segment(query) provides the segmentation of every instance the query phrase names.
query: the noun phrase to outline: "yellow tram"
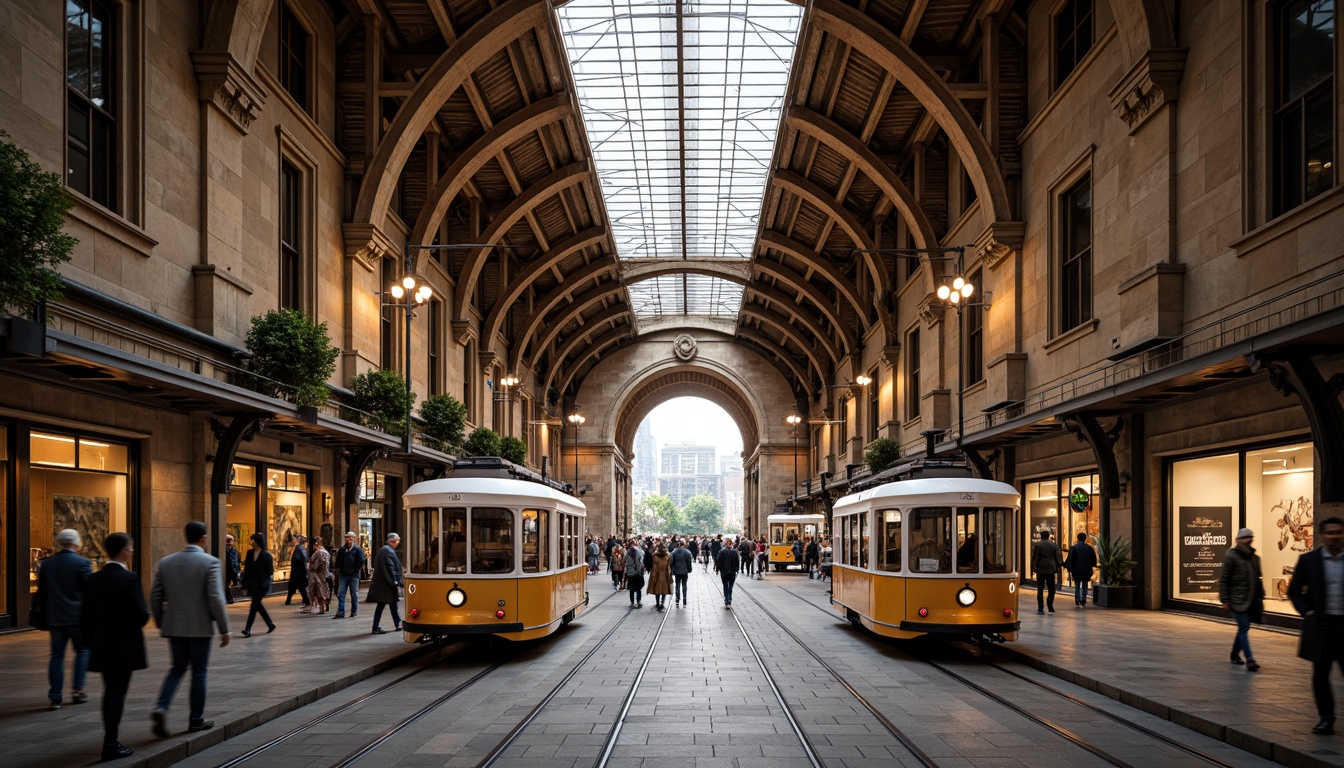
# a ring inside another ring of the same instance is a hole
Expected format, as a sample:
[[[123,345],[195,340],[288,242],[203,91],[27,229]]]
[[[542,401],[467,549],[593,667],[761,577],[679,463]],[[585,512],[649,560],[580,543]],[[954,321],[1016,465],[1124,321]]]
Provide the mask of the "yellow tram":
[[[893,473],[898,479],[846,496],[835,503],[833,520],[833,580],[831,603],[851,622],[892,638],[912,638],[924,635],[960,636],[995,641],[1015,640],[1019,629],[1018,600],[1019,575],[1012,545],[1021,538],[1020,495],[1010,484],[972,477],[969,469],[958,461],[917,459]]]
[[[527,640],[547,635],[573,620],[587,604],[584,542],[586,509],[580,501],[562,490],[563,486],[496,457],[459,459],[449,477],[416,483],[404,495],[409,525],[404,556],[407,567],[404,639],[418,643],[469,636],[492,635],[511,640]]]
[[[792,565],[803,567],[806,547],[809,541],[816,541],[820,544],[819,536],[825,517],[821,514],[781,514],[769,514],[767,518],[769,550],[769,563],[777,571],[781,571]],[[795,557],[794,542],[800,542],[797,558]]]

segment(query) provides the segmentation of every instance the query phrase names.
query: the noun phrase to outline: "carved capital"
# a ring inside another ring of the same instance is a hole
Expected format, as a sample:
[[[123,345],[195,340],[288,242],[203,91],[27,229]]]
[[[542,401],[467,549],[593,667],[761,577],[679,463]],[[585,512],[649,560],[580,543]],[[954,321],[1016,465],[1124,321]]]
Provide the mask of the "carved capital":
[[[347,223],[342,225],[346,257],[353,259],[367,270],[372,271],[382,259],[397,255],[397,248],[395,243],[375,225],[368,223]]]
[[[880,359],[887,368],[895,370],[899,364],[900,352],[900,345],[887,345],[882,348]]]
[[[975,245],[978,256],[988,268],[993,268],[1004,261],[1012,253],[1019,252],[1023,244],[1025,235],[1025,222],[1015,221],[1013,222],[993,222],[976,238]]]
[[[487,373],[498,367],[503,369],[504,365],[504,361],[493,351],[483,351],[478,354],[479,370]]]
[[[191,55],[198,83],[198,97],[200,101],[210,103],[242,133],[247,134],[253,121],[259,116],[269,94],[266,88],[227,51],[194,51]]]
[[[478,338],[478,330],[472,322],[468,320],[453,320],[451,323],[451,332],[459,345],[464,346]]]
[[[1134,134],[1162,105],[1178,100],[1178,87],[1183,73],[1187,49],[1150,49],[1108,93],[1112,106],[1116,113],[1127,125],[1129,134]]]
[[[928,328],[932,328],[942,321],[948,306],[934,294],[930,293],[919,302],[917,312]]]

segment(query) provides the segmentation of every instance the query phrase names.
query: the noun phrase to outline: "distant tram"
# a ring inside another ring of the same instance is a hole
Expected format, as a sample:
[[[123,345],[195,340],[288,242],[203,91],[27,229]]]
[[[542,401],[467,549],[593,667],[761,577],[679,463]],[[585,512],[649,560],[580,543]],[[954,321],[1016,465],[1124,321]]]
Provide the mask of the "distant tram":
[[[1019,574],[1013,548],[1021,533],[1020,494],[1009,484],[974,477],[962,461],[919,458],[882,473],[893,479],[837,500],[833,517],[834,558],[831,603],[852,623],[893,638],[915,638],[926,634],[998,641],[1015,640],[1020,626],[1018,611]]]
[[[806,547],[809,541],[816,541],[820,547],[819,535],[825,519],[821,514],[781,514],[770,514],[767,518],[769,554],[769,563],[777,571],[781,571],[792,565],[803,567]],[[795,558],[794,541],[800,542],[799,556]]]
[[[496,457],[459,459],[449,477],[417,483],[404,494],[409,524],[403,561],[407,564],[405,640],[417,643],[484,635],[526,641],[547,635],[573,620],[588,603],[584,546],[586,509],[581,501],[565,492],[563,486]]]

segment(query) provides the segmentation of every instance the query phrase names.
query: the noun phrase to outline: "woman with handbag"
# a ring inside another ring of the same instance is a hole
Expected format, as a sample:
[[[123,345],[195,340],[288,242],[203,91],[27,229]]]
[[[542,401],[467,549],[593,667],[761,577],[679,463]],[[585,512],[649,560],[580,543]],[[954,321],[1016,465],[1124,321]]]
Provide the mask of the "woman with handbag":
[[[312,606],[316,613],[322,614],[326,613],[329,607],[331,592],[329,585],[329,581],[331,577],[330,564],[330,553],[324,548],[322,537],[314,537],[314,550],[309,560],[308,575],[308,587],[310,599]]]
[[[274,571],[274,560],[271,554],[267,551],[264,534],[258,532],[249,537],[252,546],[245,558],[242,579],[244,589],[250,599],[249,613],[242,635],[249,638],[255,618],[259,613],[267,625],[269,634],[277,628],[261,601],[271,590]]]

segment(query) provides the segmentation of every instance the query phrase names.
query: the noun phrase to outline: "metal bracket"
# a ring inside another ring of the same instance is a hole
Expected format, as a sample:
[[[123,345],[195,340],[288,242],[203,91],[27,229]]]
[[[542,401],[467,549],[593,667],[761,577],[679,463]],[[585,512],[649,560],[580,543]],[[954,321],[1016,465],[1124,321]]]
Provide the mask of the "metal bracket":
[[[1065,428],[1076,435],[1080,441],[1088,444],[1097,462],[1101,495],[1107,499],[1116,499],[1120,497],[1119,474],[1114,445],[1123,427],[1123,417],[1117,419],[1109,430],[1103,430],[1095,415],[1084,412],[1062,417]]]
[[[243,412],[235,415],[227,426],[215,418],[209,419],[209,424],[218,442],[218,446],[214,456],[210,485],[212,494],[220,495],[229,493],[231,488],[231,472],[233,463],[240,445],[251,440],[261,429],[269,418],[267,414],[256,412]]]
[[[343,501],[347,506],[357,500],[359,480],[363,473],[386,449],[379,446],[366,446],[347,451],[345,457],[347,464],[347,470]]]
[[[1285,396],[1296,394],[1309,424],[1315,446],[1320,458],[1317,474],[1320,484],[1319,504],[1338,503],[1344,501],[1344,475],[1336,470],[1344,456],[1344,410],[1338,398],[1340,392],[1344,390],[1344,378],[1337,374],[1327,381],[1308,353],[1295,347],[1277,351],[1248,355],[1248,361],[1253,371],[1267,370],[1271,386]]]
[[[1001,452],[997,448],[987,456],[983,456],[974,448],[964,445],[961,449],[965,457],[976,473],[977,477],[991,480],[995,479],[992,466],[997,462]]]

